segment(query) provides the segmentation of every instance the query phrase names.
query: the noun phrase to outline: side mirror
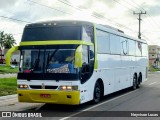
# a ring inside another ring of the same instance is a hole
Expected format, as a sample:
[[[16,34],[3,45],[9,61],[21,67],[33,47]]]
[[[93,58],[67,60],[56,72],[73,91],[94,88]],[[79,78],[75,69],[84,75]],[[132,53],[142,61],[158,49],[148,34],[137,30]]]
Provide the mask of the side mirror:
[[[75,60],[74,64],[75,68],[82,67],[82,45],[78,46],[77,50],[76,48],[75,56]]]
[[[90,51],[90,59],[93,59],[94,57],[94,53],[91,49]]]
[[[15,46],[11,48],[7,51],[6,56],[6,66],[10,66],[10,64],[12,53],[18,50],[19,46]]]

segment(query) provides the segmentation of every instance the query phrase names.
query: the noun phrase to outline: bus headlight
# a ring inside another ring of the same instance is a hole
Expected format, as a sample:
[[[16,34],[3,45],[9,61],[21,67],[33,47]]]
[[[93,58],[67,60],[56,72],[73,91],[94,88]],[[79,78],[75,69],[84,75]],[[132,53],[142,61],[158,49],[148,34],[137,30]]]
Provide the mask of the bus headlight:
[[[78,90],[78,86],[61,86],[60,85],[59,90]]]
[[[28,85],[24,84],[19,84],[18,87],[20,89],[28,89]]]

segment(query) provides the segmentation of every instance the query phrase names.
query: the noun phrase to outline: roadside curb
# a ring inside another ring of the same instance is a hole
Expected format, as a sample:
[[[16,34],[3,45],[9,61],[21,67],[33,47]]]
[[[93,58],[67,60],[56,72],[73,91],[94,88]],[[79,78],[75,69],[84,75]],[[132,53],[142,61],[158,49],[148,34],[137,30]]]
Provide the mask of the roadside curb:
[[[8,99],[15,98],[17,97],[17,94],[13,94],[15,95],[9,95],[0,97],[0,101]]]
[[[5,74],[0,74],[0,78],[6,78],[17,77],[17,73],[9,73]]]

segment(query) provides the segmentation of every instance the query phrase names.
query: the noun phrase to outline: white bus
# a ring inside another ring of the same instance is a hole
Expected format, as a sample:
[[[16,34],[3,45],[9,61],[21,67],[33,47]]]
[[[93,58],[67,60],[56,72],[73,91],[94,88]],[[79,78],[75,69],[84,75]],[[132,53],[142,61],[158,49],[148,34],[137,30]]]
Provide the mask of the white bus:
[[[147,80],[148,52],[148,47],[146,41],[133,38],[126,35],[121,31],[117,29],[107,26],[96,24],[90,22],[78,21],[49,21],[45,22],[37,23],[26,25],[24,30],[21,42],[19,47],[16,47],[21,51],[20,60],[20,66],[18,75],[17,79],[18,87],[17,91],[18,95],[19,102],[49,103],[60,104],[67,104],[74,105],[81,104],[93,100],[93,102],[98,103],[102,97],[108,94],[130,87],[134,89],[138,88],[143,81]],[[8,54],[8,55],[12,53],[16,48],[12,48]],[[8,59],[7,64],[9,65]]]

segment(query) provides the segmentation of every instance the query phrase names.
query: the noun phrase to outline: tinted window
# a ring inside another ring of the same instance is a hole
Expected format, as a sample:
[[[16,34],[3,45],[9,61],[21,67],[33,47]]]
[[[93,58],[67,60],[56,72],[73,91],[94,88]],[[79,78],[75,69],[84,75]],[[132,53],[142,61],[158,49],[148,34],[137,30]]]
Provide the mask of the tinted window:
[[[88,64],[89,60],[88,59],[88,46],[83,46],[83,50],[82,57],[83,55],[82,62],[84,64]]]
[[[129,55],[135,55],[136,49],[136,42],[132,40],[128,40],[129,44]]]
[[[75,26],[61,26],[57,27],[39,27],[25,28],[24,31],[22,38],[22,41],[37,41],[54,40],[80,40],[81,38],[81,27]]]
[[[109,45],[110,47],[109,37],[109,33],[98,30],[97,31],[97,41],[98,49],[98,53],[110,53],[110,48]]]
[[[148,56],[148,45],[146,44],[142,44],[142,56]]]
[[[110,49],[112,54],[120,54],[121,49],[120,44],[120,37],[115,35],[110,34]]]
[[[93,42],[94,41],[94,37],[92,36],[94,36],[93,31],[93,27],[84,26],[82,29],[83,29],[82,32],[83,30],[82,36],[82,40],[84,40],[88,42]]]

